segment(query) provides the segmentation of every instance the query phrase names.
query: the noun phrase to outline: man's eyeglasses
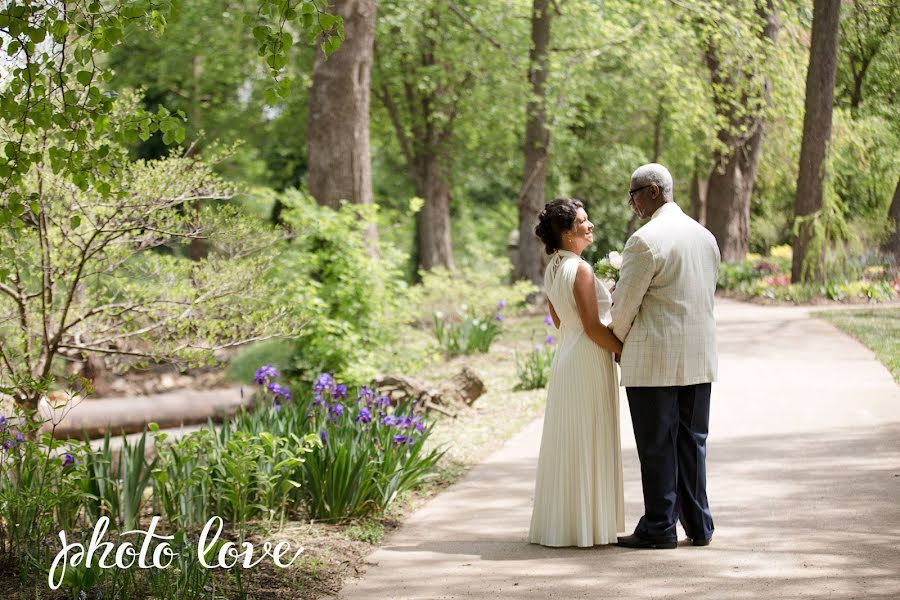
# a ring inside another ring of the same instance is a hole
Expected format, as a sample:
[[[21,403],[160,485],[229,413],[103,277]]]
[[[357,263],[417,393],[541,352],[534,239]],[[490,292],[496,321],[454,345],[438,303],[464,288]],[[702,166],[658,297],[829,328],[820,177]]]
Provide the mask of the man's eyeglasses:
[[[631,190],[628,192],[629,196],[629,202],[633,202],[634,196],[634,194],[642,190],[650,187],[655,184],[653,184],[652,183],[647,185]]]

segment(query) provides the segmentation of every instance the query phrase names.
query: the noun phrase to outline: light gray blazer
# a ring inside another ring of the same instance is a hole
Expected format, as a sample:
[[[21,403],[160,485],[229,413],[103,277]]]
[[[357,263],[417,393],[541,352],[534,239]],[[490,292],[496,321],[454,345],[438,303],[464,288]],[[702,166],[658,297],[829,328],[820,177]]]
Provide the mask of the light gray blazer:
[[[716,328],[713,312],[714,298],[720,255],[715,238],[709,231],[684,213],[676,203],[670,201],[656,211],[649,222],[630,237],[625,246],[619,280],[613,293],[612,331],[625,343],[621,359],[622,385],[632,387],[682,386],[715,381],[717,373]]]

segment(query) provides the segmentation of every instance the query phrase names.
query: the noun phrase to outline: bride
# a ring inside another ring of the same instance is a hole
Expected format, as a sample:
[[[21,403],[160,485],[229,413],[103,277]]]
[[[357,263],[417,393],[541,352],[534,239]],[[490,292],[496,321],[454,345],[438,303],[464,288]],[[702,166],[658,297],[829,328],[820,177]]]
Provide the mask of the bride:
[[[618,380],[613,354],[622,352],[622,344],[606,326],[610,321],[611,295],[595,276],[592,267],[579,255],[593,242],[592,225],[580,200],[559,198],[544,207],[535,232],[544,244],[550,257],[543,280],[553,324],[560,330],[560,339],[551,368],[528,542],[549,546],[587,546],[616,543],[618,532],[624,532],[623,483],[619,427]]]

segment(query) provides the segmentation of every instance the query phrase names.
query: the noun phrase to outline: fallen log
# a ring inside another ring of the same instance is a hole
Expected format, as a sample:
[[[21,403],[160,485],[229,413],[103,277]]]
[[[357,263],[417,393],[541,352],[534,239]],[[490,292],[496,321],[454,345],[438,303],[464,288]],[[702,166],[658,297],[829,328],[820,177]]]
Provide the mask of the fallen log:
[[[388,396],[394,404],[409,399],[417,401],[427,410],[433,410],[454,418],[458,409],[470,407],[485,392],[485,385],[478,375],[468,367],[464,367],[460,372],[437,386],[430,386],[418,379],[402,375],[390,374],[380,376],[375,379],[372,387],[380,393]]]
[[[241,407],[251,408],[252,391],[235,386],[210,390],[183,390],[143,397],[133,397],[90,399],[70,398],[63,393],[57,392],[42,400],[39,406],[40,415],[45,422],[41,427],[41,432],[52,432],[57,439],[75,438],[82,439],[86,433],[89,438],[101,437],[108,431],[114,436],[144,431],[149,422],[156,422],[161,429],[176,428],[188,425],[204,424],[209,420],[219,422],[235,414]]]

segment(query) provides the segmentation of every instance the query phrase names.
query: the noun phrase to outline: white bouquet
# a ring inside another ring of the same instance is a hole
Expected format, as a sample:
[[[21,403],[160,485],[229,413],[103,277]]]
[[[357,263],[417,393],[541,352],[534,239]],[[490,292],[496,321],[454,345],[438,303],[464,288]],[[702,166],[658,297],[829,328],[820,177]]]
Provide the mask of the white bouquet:
[[[597,275],[608,289],[612,289],[618,279],[620,269],[622,265],[622,257],[619,252],[613,251],[595,264],[595,271]]]

